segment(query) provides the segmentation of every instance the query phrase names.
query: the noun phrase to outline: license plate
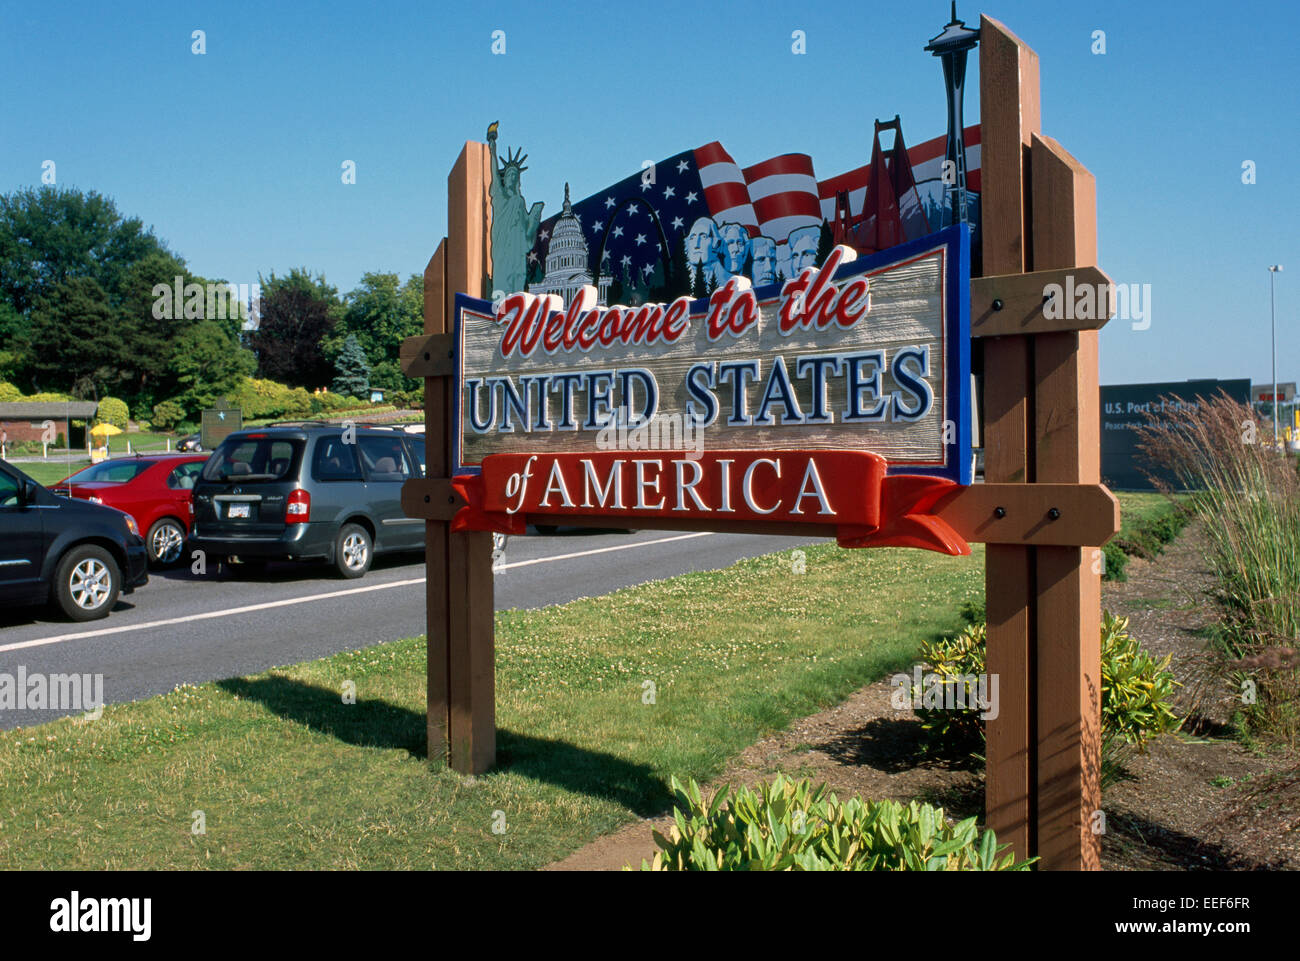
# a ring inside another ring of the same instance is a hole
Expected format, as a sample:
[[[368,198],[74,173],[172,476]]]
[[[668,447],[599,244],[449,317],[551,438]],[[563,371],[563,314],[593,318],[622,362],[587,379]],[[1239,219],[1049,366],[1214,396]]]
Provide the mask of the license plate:
[[[230,519],[248,519],[250,516],[250,505],[246,503],[233,503],[228,505],[228,512],[227,517]]]

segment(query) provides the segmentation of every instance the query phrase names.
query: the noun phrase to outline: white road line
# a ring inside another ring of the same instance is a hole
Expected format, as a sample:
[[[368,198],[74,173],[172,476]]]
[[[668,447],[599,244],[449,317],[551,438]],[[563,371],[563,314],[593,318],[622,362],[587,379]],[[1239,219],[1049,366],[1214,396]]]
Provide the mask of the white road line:
[[[0,653],[88,638],[113,635],[241,614],[375,591],[425,583],[424,577],[396,581],[292,598],[136,624],[54,636],[0,645]],[[502,565],[500,570],[647,546],[706,536],[710,536],[710,532],[700,532],[641,542],[549,556]]]
[[[425,577],[411,579],[274,601],[217,611],[213,611],[133,625],[129,625],[17,642],[0,646],[0,653],[16,650],[86,638],[143,630],[270,609],[367,592],[424,583]]]
[[[495,570],[499,571],[564,559],[575,558],[678,541],[706,536],[710,536],[713,532],[698,532],[646,541],[550,556],[499,565]]]

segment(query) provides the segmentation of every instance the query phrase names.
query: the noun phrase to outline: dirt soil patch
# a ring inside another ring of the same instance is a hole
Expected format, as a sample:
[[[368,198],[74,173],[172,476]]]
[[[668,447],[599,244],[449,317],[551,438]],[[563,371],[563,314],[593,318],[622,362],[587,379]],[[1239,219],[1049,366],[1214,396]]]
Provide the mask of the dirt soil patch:
[[[1210,595],[1214,580],[1204,561],[1204,533],[1195,522],[1155,560],[1130,559],[1127,583],[1103,583],[1103,607],[1130,619],[1130,631],[1157,657],[1172,654],[1171,669],[1181,683],[1175,708],[1189,720],[1178,735],[1164,738],[1128,764],[1131,777],[1108,790],[1103,801],[1106,823],[1101,862],[1105,870],[1244,870],[1300,868],[1300,775],[1295,758],[1254,754],[1231,736],[1233,693],[1217,676],[1207,639],[1215,615]],[[755,785],[779,772],[828,784],[837,795],[904,801],[917,799],[940,805],[954,818],[983,816],[983,766],[970,758],[937,759],[923,755],[919,720],[891,708],[889,682],[884,679],[859,690],[838,706],[803,719],[747,748],[709,790],[726,783]],[[665,816],[639,821],[594,841],[546,870],[618,870],[654,856],[653,828],[666,833],[672,818]]]

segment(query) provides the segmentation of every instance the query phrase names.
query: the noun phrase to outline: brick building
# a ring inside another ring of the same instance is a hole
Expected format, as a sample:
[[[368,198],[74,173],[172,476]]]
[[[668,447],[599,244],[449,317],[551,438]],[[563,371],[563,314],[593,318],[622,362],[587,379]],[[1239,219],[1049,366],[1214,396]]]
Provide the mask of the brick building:
[[[19,402],[0,403],[0,429],[7,443],[22,441],[41,441],[46,429],[46,422],[52,422],[55,439],[61,438],[66,442],[70,439],[74,447],[85,446],[86,427],[74,428],[70,422],[74,420],[89,422],[97,413],[98,403],[91,401],[46,402]]]

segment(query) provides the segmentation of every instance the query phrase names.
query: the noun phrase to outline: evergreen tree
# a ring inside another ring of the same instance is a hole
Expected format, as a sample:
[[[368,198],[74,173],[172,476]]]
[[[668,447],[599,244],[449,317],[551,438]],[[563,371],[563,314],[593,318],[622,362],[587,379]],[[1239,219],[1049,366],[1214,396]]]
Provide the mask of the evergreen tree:
[[[669,276],[668,280],[669,298],[674,299],[680,296],[692,296],[692,270],[687,258],[684,240],[680,238],[672,244],[672,251],[669,261]]]
[[[821,225],[818,247],[816,255],[816,265],[818,268],[822,267],[834,246],[833,235],[829,223],[824,219]]]
[[[368,398],[370,367],[363,349],[354,334],[350,334],[345,341],[335,365],[336,374],[333,384],[333,389],[335,393],[361,398]]]

